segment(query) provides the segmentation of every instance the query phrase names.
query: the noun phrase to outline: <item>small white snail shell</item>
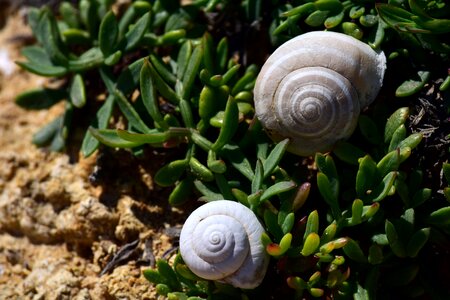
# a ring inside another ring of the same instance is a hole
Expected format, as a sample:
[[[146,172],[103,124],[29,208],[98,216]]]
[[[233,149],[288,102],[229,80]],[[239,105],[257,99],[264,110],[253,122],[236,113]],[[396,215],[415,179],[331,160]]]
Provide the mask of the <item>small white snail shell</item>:
[[[278,141],[289,137],[291,141],[288,150],[299,155],[306,156],[319,152],[329,151],[337,141],[348,138],[353,132],[356,126],[360,110],[369,105],[376,97],[381,87],[386,67],[386,59],[384,54],[376,52],[366,44],[354,38],[341,33],[319,31],[306,33],[288,41],[279,47],[267,60],[257,78],[254,90],[254,98],[256,115],[272,139]]]
[[[264,229],[254,213],[247,207],[237,202],[225,200],[219,200],[205,204],[194,211],[188,218],[183,226],[180,237],[180,251],[184,261],[193,273],[200,277],[211,280],[216,280],[228,283],[236,287],[249,289],[257,287],[264,278],[269,262],[269,257],[260,239]]]

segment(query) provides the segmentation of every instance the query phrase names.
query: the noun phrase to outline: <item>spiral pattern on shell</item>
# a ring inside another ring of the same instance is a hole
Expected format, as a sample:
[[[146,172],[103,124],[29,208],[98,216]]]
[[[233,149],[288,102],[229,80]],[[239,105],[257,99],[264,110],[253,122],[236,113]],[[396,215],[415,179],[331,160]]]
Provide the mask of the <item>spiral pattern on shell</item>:
[[[288,150],[299,155],[309,155],[319,152],[329,151],[337,141],[348,138],[355,129],[360,110],[370,104],[375,98],[381,87],[384,75],[386,58],[383,53],[377,53],[366,44],[346,35],[333,32],[311,32],[299,36],[287,42],[278,48],[269,58],[264,65],[257,79],[254,91],[256,115],[271,138],[277,141],[287,138],[292,139]]]
[[[180,237],[180,251],[184,261],[194,274],[205,279],[216,280],[228,283],[241,288],[253,288],[259,285],[263,279],[270,259],[261,242],[261,236],[264,230],[257,218],[251,210],[239,203],[226,200],[218,200],[206,204],[200,207],[190,215],[183,226]]]

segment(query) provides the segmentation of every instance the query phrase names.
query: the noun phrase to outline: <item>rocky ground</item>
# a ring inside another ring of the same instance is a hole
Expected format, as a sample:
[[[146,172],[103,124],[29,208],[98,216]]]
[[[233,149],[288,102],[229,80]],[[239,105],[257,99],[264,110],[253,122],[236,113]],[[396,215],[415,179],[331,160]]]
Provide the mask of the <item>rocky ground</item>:
[[[31,139],[34,132],[58,114],[63,107],[57,105],[49,111],[25,111],[14,104],[15,95],[28,89],[49,84],[46,80],[23,71],[10,62],[20,59],[19,49],[31,36],[21,12],[10,14],[0,32],[0,299],[155,299],[154,290],[142,275],[142,270],[150,266],[174,246],[178,225],[184,218],[183,213],[168,206],[166,198],[167,192],[152,185],[152,167],[124,152],[104,152],[85,159],[77,154],[50,153],[31,144]],[[112,167],[101,169],[101,163],[106,159]]]

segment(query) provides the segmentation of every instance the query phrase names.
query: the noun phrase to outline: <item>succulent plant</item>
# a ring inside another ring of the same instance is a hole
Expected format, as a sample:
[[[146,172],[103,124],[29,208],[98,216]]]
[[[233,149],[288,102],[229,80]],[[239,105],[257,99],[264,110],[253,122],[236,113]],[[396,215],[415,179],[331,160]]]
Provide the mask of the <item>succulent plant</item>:
[[[304,1],[299,5],[286,4],[279,12],[280,17],[274,17],[271,27],[276,42],[288,39],[312,28],[316,30],[322,28],[333,31],[339,31],[366,42],[375,49],[383,49],[391,61],[402,61],[413,66],[404,77],[411,76],[409,80],[405,80],[397,87],[396,96],[401,97],[406,97],[418,92],[430,79],[430,70],[426,69],[425,62],[430,60],[430,54],[435,55],[435,59],[449,61],[449,52],[448,35],[450,31],[450,11],[447,4],[443,1],[432,1],[412,0],[388,1],[388,3],[378,3],[374,1],[360,1],[318,0],[316,1]],[[447,68],[444,67],[437,73],[445,78],[440,86],[440,90],[446,90],[450,82]]]
[[[391,1],[387,4],[376,4],[371,1],[271,1],[251,0],[241,1],[197,0],[182,4],[178,1],[135,1],[125,4],[116,4],[112,1],[81,1],[77,6],[63,1],[56,16],[49,8],[31,9],[28,18],[38,44],[23,48],[26,61],[17,63],[31,73],[58,79],[56,85],[26,92],[17,97],[16,104],[29,109],[46,109],[63,100],[66,106],[63,114],[36,133],[33,143],[63,151],[74,128],[86,130],[80,151],[85,156],[92,155],[101,145],[129,149],[134,155],[142,155],[146,147],[175,150],[176,156],[155,173],[154,180],[159,186],[172,188],[168,201],[170,205],[180,206],[193,196],[207,202],[222,199],[237,201],[246,206],[263,222],[266,232],[260,238],[271,259],[265,281],[255,290],[241,290],[222,283],[201,279],[190,271],[179,254],[172,263],[159,259],[156,269],[145,270],[144,276],[156,285],[156,292],[170,299],[260,298],[269,295],[281,298],[326,297],[366,299],[393,295],[404,298],[420,295],[442,296],[445,291],[427,278],[431,271],[426,268],[432,246],[443,250],[448,244],[450,210],[448,205],[449,187],[443,187],[440,193],[428,187],[420,165],[413,159],[423,137],[423,133],[409,131],[409,107],[378,101],[359,116],[356,130],[348,141],[341,141],[328,153],[302,159],[286,151],[291,140],[271,141],[255,116],[253,101],[253,89],[262,62],[250,55],[259,51],[266,57],[271,50],[263,41],[250,52],[238,37],[242,32],[262,36],[274,46],[303,32],[325,28],[349,34],[388,54],[387,79],[392,78],[394,57],[406,55],[421,78],[401,85],[396,96],[411,95],[420,90],[431,76],[441,76],[440,88],[444,94],[450,80],[441,62],[431,73],[423,68],[425,55],[448,62],[448,5],[441,1]],[[389,85],[381,96],[393,102],[395,91]],[[442,167],[447,186],[450,181],[449,163],[445,163]],[[80,113],[86,113],[90,126],[78,124]],[[227,16],[239,22],[233,27]]]

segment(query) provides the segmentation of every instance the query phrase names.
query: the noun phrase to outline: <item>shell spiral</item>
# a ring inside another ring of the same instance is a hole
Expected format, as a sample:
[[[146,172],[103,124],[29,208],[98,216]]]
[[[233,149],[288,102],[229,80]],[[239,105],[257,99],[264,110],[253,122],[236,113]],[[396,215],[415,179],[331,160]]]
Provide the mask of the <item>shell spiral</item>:
[[[357,120],[361,109],[369,105],[376,97],[381,87],[386,66],[386,59],[383,53],[377,53],[366,44],[344,34],[332,32],[311,32],[299,36],[281,45],[269,58],[264,65],[256,81],[254,93],[256,115],[273,140],[278,141],[289,137],[291,141],[288,150],[299,155],[307,156],[319,152],[329,151],[337,141],[348,138],[353,132],[357,124]]]
[[[261,236],[264,230],[254,213],[242,204],[233,201],[219,200],[205,204],[194,211],[188,218],[183,226],[180,237],[180,251],[184,261],[194,274],[205,279],[216,280],[228,283],[241,288],[254,288],[260,284],[263,279],[270,259],[261,242]]]

